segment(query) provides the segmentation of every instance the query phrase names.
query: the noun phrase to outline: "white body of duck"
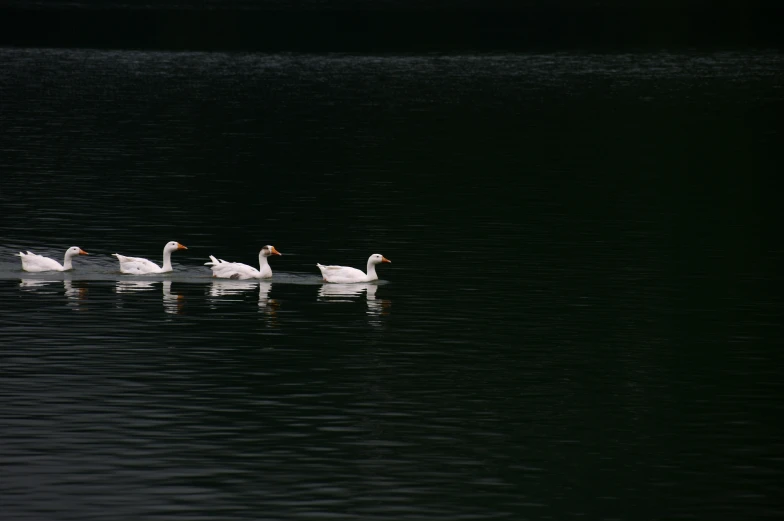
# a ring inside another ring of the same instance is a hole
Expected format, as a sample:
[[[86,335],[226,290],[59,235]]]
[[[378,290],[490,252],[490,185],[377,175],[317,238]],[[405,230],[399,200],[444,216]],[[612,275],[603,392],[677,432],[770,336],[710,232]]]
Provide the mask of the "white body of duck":
[[[171,241],[164,246],[163,255],[163,266],[159,266],[153,262],[147,259],[134,257],[129,257],[118,254],[112,254],[119,260],[121,273],[128,274],[137,275],[165,273],[172,271],[171,256],[171,252],[187,248],[175,241]]]
[[[31,272],[58,271],[72,270],[72,257],[79,255],[89,255],[76,245],[67,249],[64,257],[64,261],[62,265],[54,259],[35,254],[29,251],[25,253],[21,252],[17,255],[21,257],[22,267],[24,271]]]
[[[352,267],[317,264],[325,281],[333,283],[357,283],[374,281],[378,279],[375,269],[375,265],[381,263],[392,263],[380,254],[374,254],[369,257],[367,265],[367,273]]]
[[[246,264],[240,263],[228,262],[210,255],[210,261],[204,264],[212,267],[213,277],[220,278],[240,280],[268,278],[272,277],[272,271],[267,259],[271,255],[283,255],[274,248],[274,246],[266,245],[261,250],[259,254],[259,270]]]

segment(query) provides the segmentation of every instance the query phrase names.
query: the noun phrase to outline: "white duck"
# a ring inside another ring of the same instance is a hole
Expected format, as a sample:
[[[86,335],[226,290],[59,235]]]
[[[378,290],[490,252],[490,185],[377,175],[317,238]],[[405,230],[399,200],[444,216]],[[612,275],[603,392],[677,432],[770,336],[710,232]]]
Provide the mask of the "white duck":
[[[67,249],[65,253],[64,261],[62,265],[53,259],[32,253],[28,250],[26,254],[21,252],[17,255],[21,257],[22,267],[24,271],[31,272],[56,271],[64,271],[72,269],[72,257],[79,255],[88,255],[88,253],[82,250],[78,246],[74,246]]]
[[[175,241],[171,241],[164,246],[163,253],[163,266],[160,267],[151,261],[143,258],[132,257],[128,257],[118,254],[112,254],[120,261],[120,271],[125,274],[141,275],[148,274],[166,273],[172,271],[171,256],[171,252],[188,248]]]
[[[381,263],[392,263],[380,254],[374,254],[369,257],[367,264],[367,273],[352,267],[317,264],[325,281],[333,283],[353,283],[374,281],[378,279],[375,269],[375,265]]]
[[[271,245],[266,245],[261,250],[259,254],[259,268],[258,270],[248,265],[241,263],[228,262],[210,255],[210,262],[204,264],[210,266],[213,272],[213,277],[239,280],[269,278],[272,277],[272,271],[267,259],[271,255],[283,255]]]

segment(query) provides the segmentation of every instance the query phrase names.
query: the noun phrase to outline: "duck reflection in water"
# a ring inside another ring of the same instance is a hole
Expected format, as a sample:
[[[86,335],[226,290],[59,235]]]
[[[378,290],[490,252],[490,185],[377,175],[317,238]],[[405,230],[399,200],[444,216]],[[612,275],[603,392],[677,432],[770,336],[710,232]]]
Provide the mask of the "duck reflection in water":
[[[116,293],[127,293],[139,291],[148,290],[154,289],[154,285],[155,281],[140,281],[118,280],[116,283]]]
[[[279,306],[277,301],[269,298],[269,295],[272,285],[270,282],[259,282],[259,296],[258,305],[260,309],[263,309],[269,307],[270,312],[274,314],[275,309]]]
[[[88,287],[87,281],[78,281],[64,280],[63,283],[65,290],[65,294],[69,299],[74,300],[85,300],[87,295]]]
[[[209,295],[212,297],[222,297],[236,295],[241,295],[250,290],[255,289],[257,282],[255,281],[245,281],[225,279],[213,279],[209,289]]]
[[[65,288],[65,294],[69,301],[68,306],[77,311],[84,310],[86,304],[88,289],[88,281],[81,281],[63,280],[64,290]]]
[[[54,280],[30,279],[20,279],[20,288],[27,291],[41,291],[44,293],[55,293],[46,290],[54,290],[57,284],[63,283],[64,293],[68,301],[68,306],[77,311],[85,309],[88,289],[88,281],[73,281],[68,279]]]
[[[217,297],[224,297],[230,296],[243,295],[247,292],[254,289],[258,286],[258,305],[260,309],[267,309],[273,313],[279,304],[276,300],[268,298],[272,287],[272,283],[263,281],[243,281],[223,279],[213,279],[211,284],[209,293],[211,297],[216,297],[213,301],[217,302]],[[224,300],[243,300],[241,299],[221,299]]]
[[[321,285],[318,294],[319,300],[331,302],[353,302],[365,292],[367,305],[367,314],[369,318],[377,318],[381,316],[389,315],[390,311],[391,303],[388,299],[382,299],[375,297],[379,286],[372,283],[354,283],[348,284],[330,283]]]
[[[52,280],[30,279],[20,279],[20,288],[27,290],[33,290],[47,288],[54,288],[49,284],[56,284],[62,281],[58,280]]]
[[[184,295],[172,291],[172,280],[152,281],[140,281],[118,280],[116,283],[116,294],[129,293],[150,290],[155,290],[158,283],[162,284],[162,299],[164,311],[171,314],[182,314],[184,309],[185,300]],[[117,307],[122,307],[119,303]]]
[[[82,310],[87,298],[88,285],[88,281],[56,280],[26,279],[20,279],[20,288],[29,291],[35,291],[49,289],[54,289],[61,281],[64,288],[64,293],[68,300],[68,306],[76,310]]]

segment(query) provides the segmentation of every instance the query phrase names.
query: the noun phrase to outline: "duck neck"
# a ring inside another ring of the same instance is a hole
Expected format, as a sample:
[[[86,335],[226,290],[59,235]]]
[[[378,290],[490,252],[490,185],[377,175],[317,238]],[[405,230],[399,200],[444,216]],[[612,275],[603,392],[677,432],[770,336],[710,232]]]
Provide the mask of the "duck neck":
[[[263,271],[268,265],[268,258],[261,253],[259,255],[259,271]]]
[[[64,258],[63,267],[65,270],[71,270],[73,266],[72,265],[72,259],[73,255],[72,253],[67,251],[65,254]]]
[[[172,271],[171,256],[171,251],[164,248],[163,255],[163,262],[162,271],[165,272]]]
[[[375,270],[375,263],[372,262],[372,260],[369,260],[367,266],[367,281],[379,279],[378,278],[378,277]]]

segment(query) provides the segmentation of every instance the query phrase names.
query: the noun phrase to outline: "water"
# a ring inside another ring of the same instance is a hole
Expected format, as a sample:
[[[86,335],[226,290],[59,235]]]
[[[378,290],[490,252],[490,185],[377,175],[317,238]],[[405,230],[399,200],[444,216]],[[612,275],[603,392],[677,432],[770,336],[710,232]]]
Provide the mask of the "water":
[[[782,473],[780,316],[778,214],[770,172],[777,166],[782,98],[781,58],[775,53],[540,54],[439,56],[279,55],[0,49],[0,340],[0,517],[7,519],[570,519],[779,519]],[[285,254],[271,260],[274,277],[265,282],[215,281],[204,264],[210,255],[252,264],[265,243]],[[323,285],[315,262],[362,266],[376,251],[393,261],[379,267],[380,281],[354,287]],[[174,254],[174,273],[142,277],[119,275],[114,252],[160,260],[163,245],[173,239],[190,248]],[[89,251],[66,273],[27,274],[14,253],[25,249],[58,258],[72,244]]]

